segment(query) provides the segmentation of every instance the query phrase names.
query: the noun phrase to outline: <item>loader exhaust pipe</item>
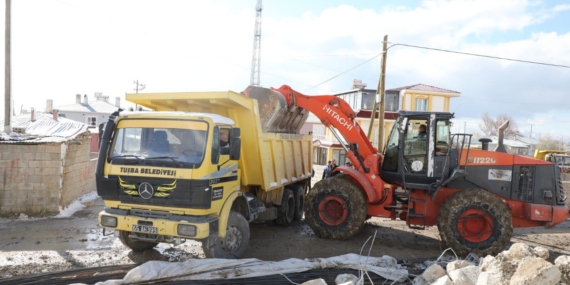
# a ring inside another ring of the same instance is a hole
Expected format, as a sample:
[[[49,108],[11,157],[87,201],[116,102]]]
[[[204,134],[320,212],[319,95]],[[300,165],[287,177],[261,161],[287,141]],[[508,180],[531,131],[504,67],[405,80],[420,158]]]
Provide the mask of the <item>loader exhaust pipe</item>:
[[[488,138],[481,138],[480,140],[479,138],[479,143],[480,141],[482,145],[481,146],[482,150],[488,150],[489,143],[493,141],[492,140]]]
[[[503,143],[504,137],[504,131],[508,128],[509,122],[509,120],[506,120],[498,129],[498,144],[494,151],[496,152],[500,152],[507,153],[507,151]]]

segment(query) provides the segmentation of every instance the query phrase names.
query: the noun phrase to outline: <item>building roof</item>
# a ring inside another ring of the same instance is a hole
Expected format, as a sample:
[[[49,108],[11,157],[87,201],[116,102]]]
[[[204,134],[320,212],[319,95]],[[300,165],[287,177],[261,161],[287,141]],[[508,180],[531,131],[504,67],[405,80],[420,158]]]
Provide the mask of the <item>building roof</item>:
[[[69,105],[65,105],[57,107],[54,107],[54,109],[58,109],[60,113],[71,112],[95,113],[105,113],[109,114],[117,110],[118,107],[104,100],[96,100],[88,102],[87,104],[77,103]]]
[[[540,142],[538,140],[533,138],[527,137],[517,136],[515,139],[515,140],[520,141],[526,144],[531,145],[536,145]]]
[[[80,134],[87,132],[88,128],[87,124],[81,123],[76,121],[61,117],[56,120],[53,119],[53,115],[44,113],[36,112],[36,121],[31,121],[31,114],[27,114],[14,117],[12,123],[12,128],[21,128],[25,130],[25,134],[18,136],[10,136],[4,135],[1,140],[5,141],[25,143],[34,143],[57,142],[65,141],[74,138]]]
[[[455,91],[441,88],[423,84],[414,84],[416,85],[412,85],[401,87],[385,90],[386,91],[391,91],[412,90],[423,91],[432,92],[447,93],[460,94],[460,92]]]

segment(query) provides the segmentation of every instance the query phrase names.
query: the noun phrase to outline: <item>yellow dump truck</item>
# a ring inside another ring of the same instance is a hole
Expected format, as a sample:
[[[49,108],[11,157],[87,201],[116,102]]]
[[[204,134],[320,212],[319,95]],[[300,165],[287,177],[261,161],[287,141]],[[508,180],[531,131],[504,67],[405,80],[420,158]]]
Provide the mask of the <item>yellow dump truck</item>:
[[[201,240],[206,257],[239,258],[245,253],[249,239],[249,222],[275,220],[284,226],[303,216],[303,201],[312,173],[312,136],[298,134],[308,115],[304,110],[287,108],[287,104],[280,98],[250,98],[240,93],[227,91],[222,92],[202,92],[127,94],[126,100],[154,110],[149,112],[124,112],[120,110],[112,114],[106,124],[101,138],[96,177],[98,195],[104,200],[105,208],[99,215],[99,226],[112,230],[124,245],[135,251],[148,250],[161,242],[179,244],[188,239]]]

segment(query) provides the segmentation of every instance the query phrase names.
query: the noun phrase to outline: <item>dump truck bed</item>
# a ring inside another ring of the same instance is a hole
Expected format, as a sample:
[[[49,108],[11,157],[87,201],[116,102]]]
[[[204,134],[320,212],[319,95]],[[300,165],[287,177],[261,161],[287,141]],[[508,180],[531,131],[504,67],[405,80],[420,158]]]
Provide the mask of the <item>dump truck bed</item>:
[[[175,111],[212,113],[231,118],[241,130],[242,145],[241,150],[242,154],[238,163],[241,173],[241,186],[259,186],[266,191],[277,189],[300,180],[310,178],[312,170],[312,135],[264,132],[260,120],[260,108],[256,100],[232,91],[224,91],[222,92],[187,92],[126,94],[126,99],[131,102],[158,111]]]

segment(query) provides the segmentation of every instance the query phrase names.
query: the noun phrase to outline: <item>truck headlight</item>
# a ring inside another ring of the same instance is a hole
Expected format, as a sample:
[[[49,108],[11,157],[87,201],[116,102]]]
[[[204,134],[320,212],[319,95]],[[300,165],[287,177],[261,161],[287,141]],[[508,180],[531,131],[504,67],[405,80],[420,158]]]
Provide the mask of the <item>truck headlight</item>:
[[[196,236],[196,226],[184,224],[178,224],[177,229],[177,231],[178,235],[185,236]]]
[[[101,225],[107,227],[116,227],[117,225],[117,218],[112,216],[101,215]]]

